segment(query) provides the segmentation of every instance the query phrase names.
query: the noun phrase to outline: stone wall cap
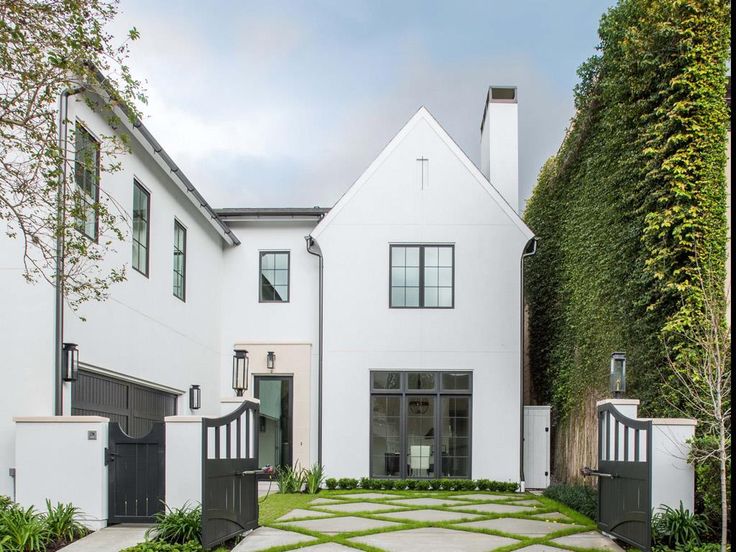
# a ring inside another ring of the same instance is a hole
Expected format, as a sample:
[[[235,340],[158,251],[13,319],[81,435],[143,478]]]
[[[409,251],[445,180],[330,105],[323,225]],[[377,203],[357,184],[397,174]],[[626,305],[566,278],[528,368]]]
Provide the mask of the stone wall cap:
[[[639,418],[642,420],[647,421],[651,421],[653,425],[661,425],[684,426],[697,426],[697,419],[675,418]]]
[[[260,400],[255,398],[249,397],[225,397],[220,399],[220,403],[241,403],[247,401],[253,402],[260,405]]]
[[[20,416],[12,418],[15,423],[109,423],[109,418],[100,416]]]
[[[165,423],[192,423],[201,422],[202,416],[175,415],[173,416],[166,416],[164,419]]]
[[[623,405],[640,405],[640,399],[617,399],[611,398],[613,399],[604,399],[596,402],[596,406],[600,406],[604,404]]]

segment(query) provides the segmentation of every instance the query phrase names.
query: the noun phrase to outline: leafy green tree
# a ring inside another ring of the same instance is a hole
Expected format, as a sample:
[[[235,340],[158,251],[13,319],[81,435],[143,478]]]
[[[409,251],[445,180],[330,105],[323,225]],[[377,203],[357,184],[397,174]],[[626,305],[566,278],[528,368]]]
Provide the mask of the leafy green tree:
[[[100,172],[114,172],[121,168],[115,157],[129,149],[125,136],[113,130],[121,120],[119,114],[132,119],[139,118],[135,102],[146,102],[139,83],[133,78],[127,65],[129,41],[138,39],[138,32],[132,28],[122,44],[114,45],[114,38],[104,30],[117,14],[117,2],[102,0],[0,0],[0,219],[8,236],[21,241],[25,278],[31,282],[44,280],[62,285],[67,302],[74,307],[89,299],[103,299],[112,283],[125,279],[124,267],[104,268],[100,261],[116,240],[124,238],[128,225],[126,215],[100,187],[97,201],[86,203],[75,181],[74,150],[74,125],[65,125],[65,95],[72,101],[84,101],[112,124],[109,135],[101,136]],[[79,222],[92,211],[98,219],[98,240],[90,240],[79,230]],[[82,169],[96,171],[92,160],[85,157]],[[63,260],[57,273],[57,259]],[[66,135],[58,131],[68,127]]]

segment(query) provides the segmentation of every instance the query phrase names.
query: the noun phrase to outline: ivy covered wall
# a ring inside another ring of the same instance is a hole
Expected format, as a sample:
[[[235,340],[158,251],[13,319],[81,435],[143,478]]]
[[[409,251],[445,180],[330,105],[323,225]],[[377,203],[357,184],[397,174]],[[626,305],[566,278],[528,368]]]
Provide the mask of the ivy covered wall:
[[[626,351],[629,370],[629,396],[641,399],[641,415],[668,416],[670,404],[662,394],[668,374],[667,349],[678,355],[691,354],[677,333],[700,316],[700,292],[694,275],[699,268],[723,284],[725,274],[726,222],[725,167],[728,112],[724,99],[730,35],[730,3],[722,0],[622,0],[601,18],[599,53],[579,67],[580,82],[575,91],[577,113],[557,154],[545,162],[524,217],[539,238],[538,253],[527,262],[526,295],[529,305],[529,356],[536,402],[553,404],[557,419],[555,475],[564,480],[576,480],[582,465],[595,466],[595,400],[607,395],[609,360],[612,351]]]

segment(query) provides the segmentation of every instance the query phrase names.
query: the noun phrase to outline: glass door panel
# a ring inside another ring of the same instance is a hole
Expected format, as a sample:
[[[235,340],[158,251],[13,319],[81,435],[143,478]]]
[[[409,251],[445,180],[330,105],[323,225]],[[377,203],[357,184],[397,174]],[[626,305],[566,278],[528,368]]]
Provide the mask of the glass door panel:
[[[255,376],[255,395],[260,401],[258,467],[269,465],[274,467],[283,466],[290,466],[292,462],[291,437],[292,420],[291,415],[291,385],[292,381],[290,377],[279,377]]]
[[[371,396],[371,429],[371,472],[376,477],[393,476],[400,477],[401,460],[401,396]]]
[[[440,419],[441,427],[442,477],[469,477],[470,439],[470,397],[441,397],[441,408]]]
[[[429,395],[410,395],[405,397],[406,403],[406,461],[408,477],[435,477],[435,405],[436,397]]]

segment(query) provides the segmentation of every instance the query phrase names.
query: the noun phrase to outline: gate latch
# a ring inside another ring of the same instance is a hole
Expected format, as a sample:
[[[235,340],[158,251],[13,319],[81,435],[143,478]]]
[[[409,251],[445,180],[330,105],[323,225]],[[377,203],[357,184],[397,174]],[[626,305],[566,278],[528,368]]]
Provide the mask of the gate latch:
[[[595,477],[612,478],[616,478],[617,476],[613,474],[602,472],[597,471],[592,469],[588,467],[583,467],[580,471],[581,475],[585,477],[591,476]]]
[[[107,465],[114,461],[114,458],[119,455],[116,453],[111,452],[109,448],[105,448],[104,451],[104,461],[105,465]]]

